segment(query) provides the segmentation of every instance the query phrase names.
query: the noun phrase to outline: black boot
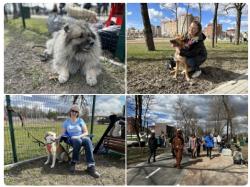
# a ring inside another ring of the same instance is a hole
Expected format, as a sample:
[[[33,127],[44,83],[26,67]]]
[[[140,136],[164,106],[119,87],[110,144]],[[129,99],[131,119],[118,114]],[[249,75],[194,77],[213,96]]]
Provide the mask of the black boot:
[[[70,169],[70,171],[73,175],[75,172],[75,167],[76,163],[75,162],[71,162]]]
[[[91,166],[87,168],[87,172],[90,173],[88,174],[95,178],[99,178],[100,177],[100,173],[97,172],[95,168],[95,166]]]

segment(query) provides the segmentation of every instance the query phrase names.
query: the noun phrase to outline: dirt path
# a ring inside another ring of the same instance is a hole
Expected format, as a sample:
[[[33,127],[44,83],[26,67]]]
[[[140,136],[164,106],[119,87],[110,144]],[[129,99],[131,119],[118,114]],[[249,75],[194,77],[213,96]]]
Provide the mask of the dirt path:
[[[165,65],[166,61],[161,60],[157,61],[150,61],[139,59],[128,60],[127,80],[128,88],[128,93],[138,93],[145,94],[149,93],[154,94],[168,94],[170,93],[181,94],[204,93],[208,91],[213,89],[219,85],[225,82],[235,79],[247,71],[247,54],[243,53],[235,53],[228,51],[230,52],[216,53],[210,53],[207,61],[201,66],[203,73],[199,78],[193,79],[189,82],[185,81],[184,75],[179,74],[176,81],[167,69]]]
[[[47,165],[42,164],[47,160],[43,159],[24,164],[20,166],[13,168],[9,170],[4,172],[4,181],[6,185],[68,185],[84,185],[82,186],[91,185],[125,185],[125,167],[124,158],[122,161],[118,158],[113,158],[109,156],[97,155],[95,157],[96,163],[96,167],[101,176],[99,179],[95,179],[88,175],[85,170],[86,166],[85,162],[81,162],[81,163],[77,165],[76,170],[77,170],[75,176],[69,173],[69,163],[56,163],[56,167],[52,169]]]
[[[209,158],[205,157],[201,157],[201,160],[192,165],[185,167],[185,173],[181,179],[179,183],[181,185],[246,185],[248,180],[248,167],[244,165],[237,165],[233,164],[233,160],[231,156],[223,156],[218,154],[217,156],[210,160]]]
[[[88,86],[84,77],[79,74],[71,76],[68,82],[64,84],[59,84],[58,80],[49,80],[50,77],[55,75],[52,71],[51,64],[50,62],[46,63],[41,62],[39,55],[42,53],[43,49],[39,48],[32,49],[33,44],[45,46],[46,38],[27,30],[22,32],[13,30],[15,29],[8,27],[5,30],[5,38],[4,61],[4,79],[5,93],[12,94],[36,93],[43,94],[66,94],[70,93],[75,94],[108,94],[112,93],[115,94],[124,93],[124,68],[104,62],[102,63],[103,69],[103,73],[98,78],[98,84],[93,87]]]

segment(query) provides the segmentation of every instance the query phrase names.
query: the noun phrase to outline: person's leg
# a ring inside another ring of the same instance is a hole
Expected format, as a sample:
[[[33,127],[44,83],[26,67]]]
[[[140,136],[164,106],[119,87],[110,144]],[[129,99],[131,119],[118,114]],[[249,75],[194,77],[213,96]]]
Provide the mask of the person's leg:
[[[156,158],[155,160],[156,154],[156,149],[154,149],[153,152],[153,162],[156,162]]]
[[[150,148],[149,153],[148,162],[149,164],[152,156],[152,150]]]
[[[209,157],[209,148],[207,146],[207,157]]]
[[[191,70],[193,72],[197,70],[197,66],[196,63],[195,58],[187,58],[187,63]]]
[[[95,164],[95,162],[93,152],[93,148],[92,143],[89,137],[85,137],[81,139],[82,141],[82,145],[84,146],[86,157],[86,159],[88,167],[96,165]]]
[[[72,162],[71,160],[71,162],[75,163],[79,161],[80,151],[82,143],[82,140],[80,139],[72,139],[71,138],[70,143],[73,148]]]
[[[210,147],[210,160],[212,157],[212,147]]]

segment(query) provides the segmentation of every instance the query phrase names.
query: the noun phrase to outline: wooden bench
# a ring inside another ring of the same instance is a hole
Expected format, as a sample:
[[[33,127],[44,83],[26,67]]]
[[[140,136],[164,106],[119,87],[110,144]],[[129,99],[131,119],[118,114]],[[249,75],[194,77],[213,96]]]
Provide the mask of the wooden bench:
[[[125,141],[124,139],[120,137],[116,137],[106,136],[103,141],[103,144],[105,148],[110,149],[117,152],[124,154],[125,154]]]

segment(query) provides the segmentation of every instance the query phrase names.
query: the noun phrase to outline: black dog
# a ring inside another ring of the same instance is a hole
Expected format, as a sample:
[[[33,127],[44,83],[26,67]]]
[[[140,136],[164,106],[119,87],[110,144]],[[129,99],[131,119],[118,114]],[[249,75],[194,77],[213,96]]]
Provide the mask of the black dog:
[[[169,58],[168,60],[167,58],[166,65],[165,63],[167,70],[174,70],[174,67],[176,67],[176,60],[175,62],[174,58]]]

